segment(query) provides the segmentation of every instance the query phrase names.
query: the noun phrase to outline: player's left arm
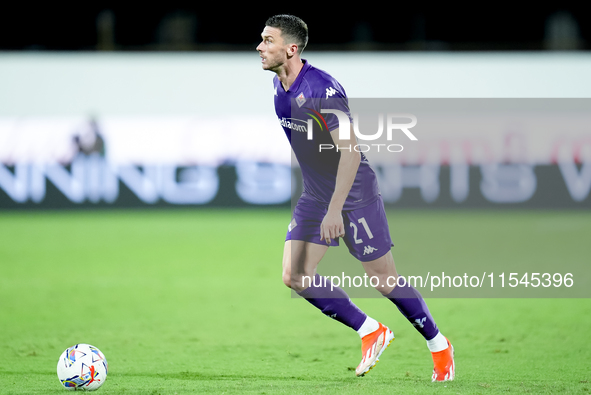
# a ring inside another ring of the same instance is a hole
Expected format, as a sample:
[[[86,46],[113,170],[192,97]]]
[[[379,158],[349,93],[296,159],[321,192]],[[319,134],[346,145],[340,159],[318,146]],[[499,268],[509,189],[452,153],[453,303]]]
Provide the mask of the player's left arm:
[[[340,158],[337,170],[335,189],[329,204],[328,210],[321,224],[320,233],[320,238],[330,244],[331,240],[345,235],[345,230],[341,212],[354,181],[361,161],[361,154],[354,149],[356,143],[356,139],[351,125],[350,135],[351,139],[341,141],[338,128],[330,132],[334,143],[335,147],[339,147]]]

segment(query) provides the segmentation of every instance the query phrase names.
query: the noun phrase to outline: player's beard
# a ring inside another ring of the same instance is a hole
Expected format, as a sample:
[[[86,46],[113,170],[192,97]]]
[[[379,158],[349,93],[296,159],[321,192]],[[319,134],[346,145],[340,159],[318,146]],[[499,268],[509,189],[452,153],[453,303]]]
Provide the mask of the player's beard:
[[[265,62],[263,62],[263,69],[273,71],[273,72],[277,72],[281,67],[284,63],[284,62],[276,58],[265,57]]]

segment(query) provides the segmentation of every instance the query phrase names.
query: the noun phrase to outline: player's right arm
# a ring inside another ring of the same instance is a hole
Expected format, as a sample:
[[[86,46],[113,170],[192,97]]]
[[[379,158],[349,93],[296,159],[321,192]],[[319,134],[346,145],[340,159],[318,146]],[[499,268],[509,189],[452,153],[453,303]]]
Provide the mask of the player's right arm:
[[[352,148],[356,145],[356,141],[351,124],[350,134],[353,136],[352,140],[341,140],[339,134],[339,129],[331,130],[331,136],[333,140],[335,147],[343,147],[347,149],[339,149],[340,155],[337,171],[335,188],[329,204],[327,213],[322,221],[320,231],[320,239],[325,240],[328,245],[332,239],[344,236],[345,230],[342,215],[341,213],[345,202],[355,179],[361,158],[361,154]]]

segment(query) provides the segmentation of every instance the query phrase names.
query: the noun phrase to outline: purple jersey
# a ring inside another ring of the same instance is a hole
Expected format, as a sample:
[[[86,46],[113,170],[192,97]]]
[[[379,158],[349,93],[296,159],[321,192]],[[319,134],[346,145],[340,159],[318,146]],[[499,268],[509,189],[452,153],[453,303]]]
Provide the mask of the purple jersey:
[[[321,113],[321,109],[335,109],[344,112],[351,119],[347,96],[342,86],[329,74],[310,65],[304,58],[304,64],[299,74],[289,89],[285,91],[278,77],[274,77],[275,99],[275,109],[280,123],[284,130],[302,170],[304,188],[302,199],[310,199],[328,205],[335,189],[336,177],[340,154],[336,149],[319,149],[321,143],[325,148],[334,143],[329,131],[333,131],[339,127],[337,115],[326,113]],[[361,162],[351,189],[342,210],[352,210],[366,206],[374,202],[380,196],[376,176],[365,155],[361,152]],[[308,140],[308,128],[311,124],[313,128],[313,138]],[[351,148],[356,145],[355,140],[351,140]]]

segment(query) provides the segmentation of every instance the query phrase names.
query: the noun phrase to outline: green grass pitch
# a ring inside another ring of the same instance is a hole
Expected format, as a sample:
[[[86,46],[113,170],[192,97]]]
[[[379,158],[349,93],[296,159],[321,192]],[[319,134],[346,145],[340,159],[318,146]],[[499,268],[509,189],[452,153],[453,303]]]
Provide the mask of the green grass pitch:
[[[487,299],[483,298],[427,299],[429,307],[443,333],[451,339],[456,349],[456,381],[444,383],[430,383],[432,364],[425,342],[389,301],[378,298],[354,299],[364,311],[393,328],[396,339],[367,377],[355,378],[354,369],[361,357],[358,334],[321,314],[302,299],[293,299],[281,281],[281,257],[286,228],[291,216],[288,210],[195,210],[32,212],[0,212],[0,394],[64,394],[56,375],[57,359],[64,349],[76,343],[90,343],[102,349],[109,362],[109,375],[99,394],[185,394],[189,393],[318,394],[430,393],[445,394],[540,393],[587,393],[591,391],[591,299]],[[399,271],[408,270],[414,260],[467,259],[477,253],[489,261],[527,258],[560,267],[562,258],[590,262],[591,212],[555,212],[403,211],[388,213],[396,220],[391,232],[396,244],[394,254]],[[477,230],[490,242],[460,244]],[[510,250],[496,239],[514,243]]]

